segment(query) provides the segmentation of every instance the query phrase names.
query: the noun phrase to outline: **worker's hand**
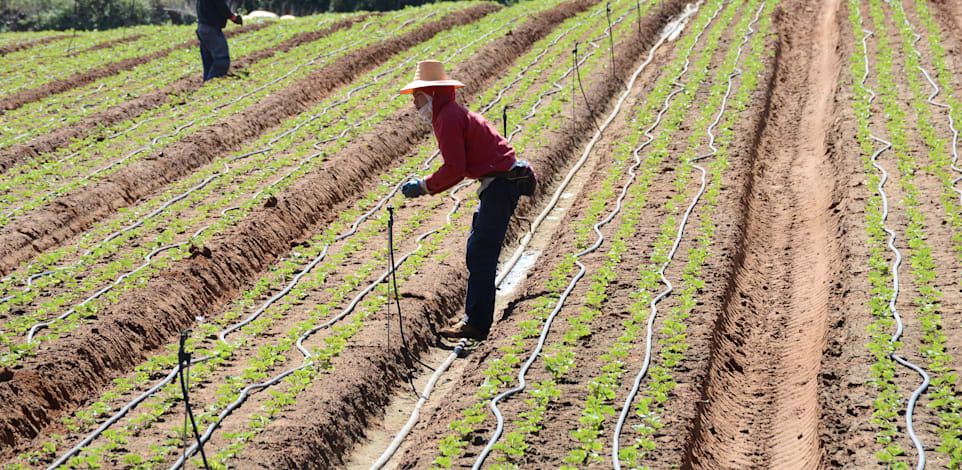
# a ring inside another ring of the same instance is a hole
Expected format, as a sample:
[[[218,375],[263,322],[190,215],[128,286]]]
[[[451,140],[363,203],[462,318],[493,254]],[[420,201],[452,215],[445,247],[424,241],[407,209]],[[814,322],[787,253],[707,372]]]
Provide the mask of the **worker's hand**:
[[[424,187],[422,180],[413,180],[406,183],[402,187],[402,192],[405,196],[409,198],[413,198],[428,194]]]
[[[238,25],[242,25],[243,23],[243,17],[235,13],[230,19],[230,21],[231,21]]]

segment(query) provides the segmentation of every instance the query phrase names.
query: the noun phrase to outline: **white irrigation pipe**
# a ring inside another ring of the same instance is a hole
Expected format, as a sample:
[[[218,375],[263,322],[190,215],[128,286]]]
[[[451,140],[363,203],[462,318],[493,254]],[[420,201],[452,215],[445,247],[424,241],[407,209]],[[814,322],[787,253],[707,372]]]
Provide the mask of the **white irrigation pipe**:
[[[553,321],[563,306],[565,301],[588,269],[579,260],[575,260],[579,270],[560,297],[555,307],[546,320],[535,348],[518,373],[519,386],[501,393],[490,401],[490,407],[497,420],[497,428],[473,464],[472,470],[480,469],[487,457],[493,449],[504,430],[504,418],[498,406],[498,402],[526,388],[525,375],[540,354]],[[585,150],[582,157],[568,174],[551,201],[532,226],[537,227],[557,202],[563,190],[586,160],[596,142],[600,140],[602,134],[620,112],[621,106],[631,92],[637,78],[641,73],[653,60],[654,54],[681,23],[671,23],[666,27],[657,43],[653,45],[646,60],[636,69],[611,114],[599,128]],[[597,223],[593,228],[599,237],[593,245],[574,255],[578,258],[597,250],[605,238],[599,229],[615,217],[620,210],[622,199],[628,188],[627,184],[617,202],[617,207],[603,220]],[[687,18],[697,10],[688,5],[680,18]],[[532,229],[521,243],[526,244],[534,233]],[[500,281],[506,276],[512,263],[502,273]],[[520,248],[515,255],[521,253]]]
[[[922,37],[914,31],[914,27],[904,16],[903,11],[903,18],[907,24],[911,27],[914,37],[913,46],[915,46],[915,52],[919,59],[919,63],[918,68],[923,74],[933,90],[927,101],[931,104],[948,110],[947,116],[949,122],[949,126],[953,134],[952,141],[952,151],[953,157],[950,163],[950,168],[957,173],[962,173],[962,169],[956,166],[959,158],[958,149],[959,132],[955,126],[952,107],[948,104],[937,102],[933,100],[942,92],[926,69],[922,67],[921,62],[922,57],[916,45],[920,39]],[[962,203],[962,191],[954,186],[962,179],[961,175],[951,181],[950,186],[952,190],[959,194],[960,203]]]
[[[651,311],[647,325],[645,357],[641,368],[634,381],[633,386],[626,399],[613,432],[612,443],[612,450],[613,468],[617,470],[621,469],[619,453],[620,436],[635,396],[640,388],[641,382],[646,375],[651,361],[653,329],[655,319],[657,315],[657,303],[672,292],[673,286],[665,276],[665,272],[679,246],[689,218],[704,192],[707,185],[706,179],[707,171],[694,162],[716,155],[718,150],[715,146],[716,135],[711,131],[720,121],[727,107],[728,100],[731,92],[733,78],[741,74],[742,70],[736,67],[734,73],[729,74],[727,78],[727,88],[720,108],[715,119],[706,131],[710,137],[709,145],[711,152],[691,158],[686,161],[701,173],[699,190],[692,200],[682,218],[673,244],[658,272],[660,277],[666,288],[650,301]],[[743,47],[748,41],[749,36],[755,32],[753,26],[758,20],[765,5],[763,3],[758,9],[753,19],[748,25],[748,32],[743,38],[735,58],[736,63],[740,57]]]
[[[559,185],[558,189],[538,217],[531,223],[531,227],[523,238],[512,256],[502,267],[502,272],[496,280],[496,284],[500,285],[520,259],[524,250],[530,243],[538,227],[552,212],[560,199],[565,189],[587,160],[591,150],[600,139],[602,132],[614,119],[631,90],[631,87],[639,74],[653,59],[654,53],[668,37],[663,33],[662,37],[652,48],[646,60],[638,69],[632,77],[625,91],[617,102],[613,111],[602,125],[601,130],[597,131],[589,142],[582,156],[569,171],[566,176]]]
[[[888,305],[891,313],[897,324],[897,329],[890,339],[890,344],[895,344],[901,336],[904,330],[902,319],[896,308],[896,304],[900,288],[898,270],[902,260],[900,252],[895,246],[896,234],[885,225],[888,215],[888,199],[883,187],[888,178],[887,171],[877,163],[878,156],[893,146],[890,142],[870,133],[871,138],[883,144],[882,148],[876,151],[871,157],[872,165],[881,172],[881,179],[877,186],[877,190],[882,200],[883,210],[881,217],[882,228],[888,235],[888,246],[895,258],[892,265],[893,287],[893,292]],[[915,432],[913,420],[914,408],[921,394],[929,385],[930,379],[927,373],[920,367],[898,356],[893,349],[888,355],[895,361],[919,374],[923,380],[922,384],[916,388],[910,398],[906,407],[906,430],[918,453],[916,469],[920,470],[924,469],[926,461],[924,447]],[[876,98],[875,92],[864,85],[868,75],[869,68],[866,39],[874,33],[868,30],[864,30],[865,34],[862,39],[865,73],[861,79],[861,84],[870,94],[868,105]],[[855,13],[859,14],[858,8]]]
[[[372,470],[378,470],[388,463],[405,438],[418,422],[420,409],[429,398],[434,386],[439,378],[450,366],[457,357],[464,351],[467,341],[463,338],[455,347],[453,351],[437,369],[431,377],[420,397],[411,415],[405,425],[395,437],[390,445],[375,463],[371,467]]]

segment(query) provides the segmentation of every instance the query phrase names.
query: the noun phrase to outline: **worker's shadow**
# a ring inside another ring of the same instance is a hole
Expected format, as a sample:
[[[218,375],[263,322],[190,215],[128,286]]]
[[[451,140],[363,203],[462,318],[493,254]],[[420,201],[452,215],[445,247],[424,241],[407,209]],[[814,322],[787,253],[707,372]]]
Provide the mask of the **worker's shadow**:
[[[501,319],[496,319],[496,324],[509,320],[514,314],[516,310],[521,310],[518,305],[524,302],[535,299],[542,296],[547,293],[545,290],[533,293],[526,293],[511,300],[504,309],[500,318]]]

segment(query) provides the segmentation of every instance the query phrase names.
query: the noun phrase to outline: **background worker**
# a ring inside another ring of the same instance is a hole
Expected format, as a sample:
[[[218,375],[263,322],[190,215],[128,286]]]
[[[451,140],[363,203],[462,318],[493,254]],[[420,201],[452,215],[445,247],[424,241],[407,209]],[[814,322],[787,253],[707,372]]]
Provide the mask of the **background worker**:
[[[227,40],[222,31],[228,19],[240,26],[243,22],[242,17],[231,11],[225,0],[196,0],[196,6],[198,21],[196,33],[200,43],[200,51],[203,67],[203,81],[226,75],[230,64],[230,58]]]
[[[466,177],[481,180],[479,192],[480,203],[475,213],[466,249],[466,262],[469,274],[465,303],[466,316],[440,330],[441,335],[450,338],[485,339],[492,325],[495,302],[495,282],[498,259],[510,219],[522,194],[530,196],[534,193],[535,175],[526,161],[516,161],[514,150],[492,124],[479,114],[469,111],[455,100],[455,88],[464,87],[462,83],[447,77],[442,63],[437,61],[423,61],[417,64],[414,80],[403,88],[400,93],[413,95],[414,105],[420,118],[432,125],[443,159],[443,165],[432,175],[406,183],[402,188],[403,195],[410,198],[442,192],[452,187]]]

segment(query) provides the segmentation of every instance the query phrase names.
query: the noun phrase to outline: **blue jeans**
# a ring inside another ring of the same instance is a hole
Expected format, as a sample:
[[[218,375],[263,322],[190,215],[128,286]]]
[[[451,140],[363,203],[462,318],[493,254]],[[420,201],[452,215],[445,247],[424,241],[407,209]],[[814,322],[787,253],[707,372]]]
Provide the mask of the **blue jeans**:
[[[198,22],[196,33],[200,43],[200,51],[203,67],[203,80],[207,81],[214,78],[226,75],[230,65],[230,60],[228,44],[226,38],[221,29]]]
[[[503,177],[498,177],[480,194],[480,204],[473,216],[473,222],[466,249],[466,262],[469,273],[465,304],[466,322],[483,332],[487,333],[492,325],[496,290],[495,281],[498,260],[508,225],[516,207],[520,196],[520,191],[517,185]]]

